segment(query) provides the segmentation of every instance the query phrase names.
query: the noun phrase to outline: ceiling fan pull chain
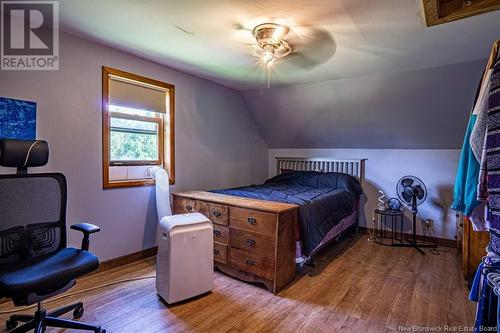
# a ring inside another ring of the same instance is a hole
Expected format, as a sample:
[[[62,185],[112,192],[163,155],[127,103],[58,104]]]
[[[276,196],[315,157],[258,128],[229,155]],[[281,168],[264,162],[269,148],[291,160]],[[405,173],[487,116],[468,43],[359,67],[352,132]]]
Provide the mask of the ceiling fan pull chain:
[[[267,67],[267,87],[269,90],[270,86],[270,69],[268,65]]]

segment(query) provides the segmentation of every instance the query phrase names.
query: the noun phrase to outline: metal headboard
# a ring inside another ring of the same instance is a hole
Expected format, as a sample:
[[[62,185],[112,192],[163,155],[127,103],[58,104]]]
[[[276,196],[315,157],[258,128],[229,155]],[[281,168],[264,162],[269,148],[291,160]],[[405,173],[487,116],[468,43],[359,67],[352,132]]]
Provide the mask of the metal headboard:
[[[315,158],[298,158],[276,157],[277,174],[280,174],[283,169],[303,171],[337,172],[345,173],[357,177],[361,182],[364,178],[365,170],[365,163],[366,159],[337,159]]]

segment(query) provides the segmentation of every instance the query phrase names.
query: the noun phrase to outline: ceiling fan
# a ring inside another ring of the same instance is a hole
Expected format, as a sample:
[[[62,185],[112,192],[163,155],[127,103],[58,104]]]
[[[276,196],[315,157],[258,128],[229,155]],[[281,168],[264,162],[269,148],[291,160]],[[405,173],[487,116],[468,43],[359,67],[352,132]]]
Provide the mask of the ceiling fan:
[[[256,44],[253,44],[254,53],[260,60],[263,66],[267,69],[268,77],[268,89],[270,85],[270,68],[279,62],[285,62],[302,69],[310,69],[329,60],[336,51],[336,45],[334,40],[330,33],[324,28],[303,25],[292,27],[278,23],[269,22],[259,24],[251,30],[251,34],[255,38]],[[239,25],[240,28],[247,30],[243,26]]]
[[[257,25],[252,31],[252,35],[256,38],[258,48],[255,51],[256,55],[260,57],[263,63],[268,67],[273,65],[276,59],[289,55],[292,50],[290,46],[286,41],[285,38],[290,29],[286,26],[275,23],[265,23]]]

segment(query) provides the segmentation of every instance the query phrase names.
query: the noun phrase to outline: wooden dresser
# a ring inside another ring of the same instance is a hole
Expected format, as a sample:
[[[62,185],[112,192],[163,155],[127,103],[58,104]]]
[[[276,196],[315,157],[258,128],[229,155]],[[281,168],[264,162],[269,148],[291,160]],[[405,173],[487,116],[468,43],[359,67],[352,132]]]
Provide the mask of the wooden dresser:
[[[288,283],[293,280],[295,273],[295,252],[298,206],[289,204],[244,198],[201,191],[173,193],[173,205],[175,214],[194,212],[199,212],[203,214],[213,222],[214,244],[214,264],[218,269],[227,274],[245,281],[263,283],[268,290],[276,294]]]
[[[474,275],[478,266],[482,259],[486,254],[486,248],[489,242],[489,235],[487,231],[483,231],[477,232],[472,229],[471,221],[466,217],[458,217],[457,232],[457,239],[461,257],[461,264],[462,272],[466,280],[470,280]]]

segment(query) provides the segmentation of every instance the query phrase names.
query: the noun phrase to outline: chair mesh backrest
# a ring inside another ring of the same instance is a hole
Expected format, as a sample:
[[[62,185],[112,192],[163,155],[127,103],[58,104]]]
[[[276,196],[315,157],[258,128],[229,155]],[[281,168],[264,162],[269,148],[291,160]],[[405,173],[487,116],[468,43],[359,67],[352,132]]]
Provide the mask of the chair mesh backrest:
[[[66,184],[64,176],[60,174],[29,174],[27,175],[16,175],[0,176],[0,264],[12,263],[19,260],[51,253],[66,246],[65,214],[66,204]]]

